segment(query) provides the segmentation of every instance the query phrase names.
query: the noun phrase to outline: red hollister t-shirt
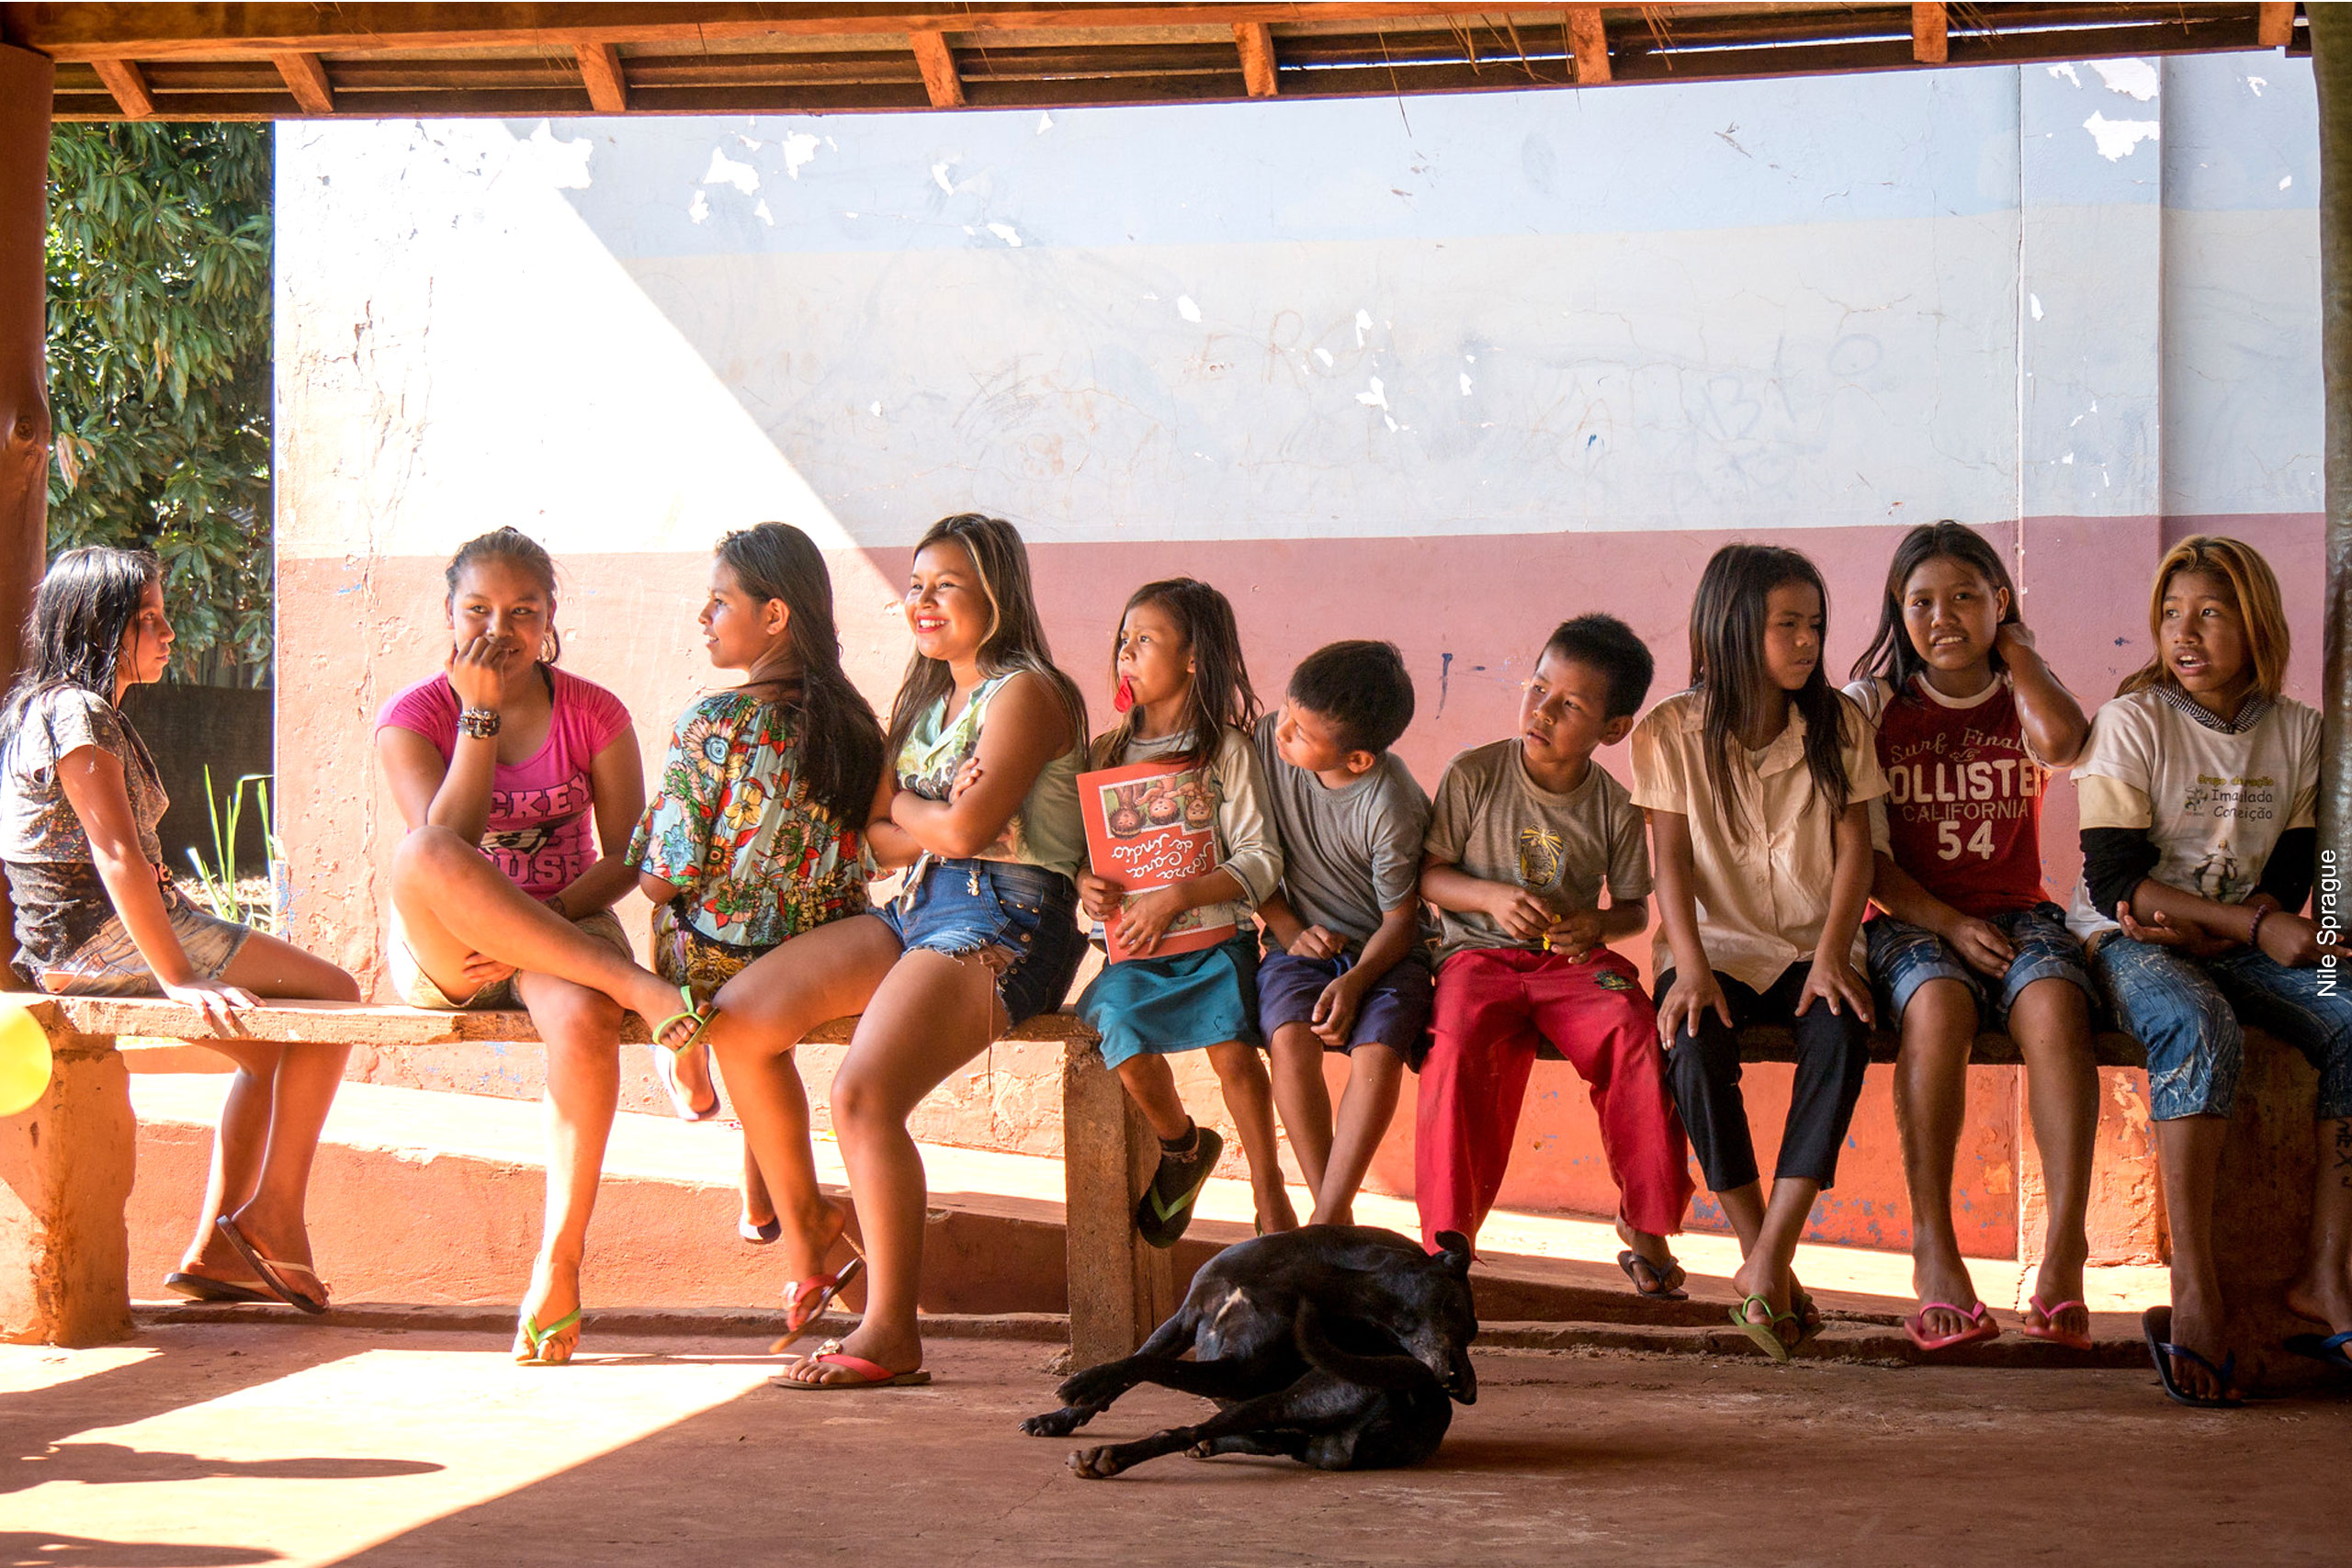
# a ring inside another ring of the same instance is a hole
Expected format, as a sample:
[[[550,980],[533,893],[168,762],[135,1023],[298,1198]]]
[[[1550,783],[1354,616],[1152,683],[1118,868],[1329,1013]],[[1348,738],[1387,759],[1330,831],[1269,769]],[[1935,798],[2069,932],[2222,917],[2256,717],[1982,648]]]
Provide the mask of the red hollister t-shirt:
[[[1877,724],[1877,753],[1891,787],[1883,801],[1887,853],[1933,896],[1963,913],[1982,919],[2030,908],[2049,900],[2042,878],[2039,835],[2040,809],[2049,771],[2032,755],[2023,733],[2010,681],[2002,673],[1984,693],[1969,699],[1949,699],[1917,676],[1899,696],[1883,678],[1857,682],[1847,690]]]

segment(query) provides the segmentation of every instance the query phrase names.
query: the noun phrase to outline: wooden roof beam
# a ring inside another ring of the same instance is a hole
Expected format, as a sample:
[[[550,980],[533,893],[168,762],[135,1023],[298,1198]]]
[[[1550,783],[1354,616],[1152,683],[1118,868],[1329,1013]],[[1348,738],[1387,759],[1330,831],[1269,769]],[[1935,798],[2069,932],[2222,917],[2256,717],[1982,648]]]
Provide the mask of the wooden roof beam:
[[[1915,4],[1911,5],[1912,55],[1915,62],[1925,64],[1945,64],[1949,59],[1948,8],[1945,4]]]
[[[2257,44],[2265,49],[2281,47],[2291,41],[2294,9],[2293,0],[2283,0],[2279,3],[2266,0],[2257,6]]]
[[[1566,25],[1576,65],[1576,80],[1579,85],[1602,84],[1612,80],[1605,28],[1599,5],[1579,5],[1567,7]]]
[[[965,107],[966,99],[962,81],[943,30],[921,30],[909,33],[910,42],[918,62],[933,108],[953,108]]]
[[[151,118],[156,113],[156,103],[137,63],[128,59],[95,61],[96,71],[128,118],[137,119]]]
[[[302,111],[307,115],[324,116],[334,114],[334,104],[331,85],[318,54],[297,51],[272,55],[274,64]]]
[[[1251,97],[1269,98],[1278,94],[1277,66],[1271,27],[1263,22],[1238,22],[1232,27],[1248,92]]]
[[[580,72],[593,107],[597,113],[618,114],[627,112],[628,107],[628,85],[616,45],[608,42],[583,42],[575,48]]]

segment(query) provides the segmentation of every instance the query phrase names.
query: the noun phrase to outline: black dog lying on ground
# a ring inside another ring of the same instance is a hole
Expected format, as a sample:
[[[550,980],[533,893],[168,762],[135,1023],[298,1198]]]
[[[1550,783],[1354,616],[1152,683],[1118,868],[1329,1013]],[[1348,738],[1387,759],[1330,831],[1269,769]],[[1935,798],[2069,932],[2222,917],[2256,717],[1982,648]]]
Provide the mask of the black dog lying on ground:
[[[1035,1437],[1066,1437],[1139,1383],[1151,1382],[1215,1399],[1223,1410],[1200,1425],[1164,1430],[1138,1441],[1075,1451],[1069,1463],[1083,1478],[1105,1478],[1154,1457],[1187,1449],[1196,1459],[1228,1453],[1284,1455],[1329,1471],[1415,1464],[1435,1453],[1451,1422],[1451,1402],[1475,1403],[1476,1380],[1466,1351],[1478,1330],[1466,1276],[1472,1257],[1467,1238],[1451,1231],[1439,1236],[1445,1252],[1433,1256],[1396,1232],[1372,1227],[1312,1226],[1246,1241],[1226,1249],[1199,1270],[1182,1305],[1130,1357],[1088,1369],[1066,1380],[1056,1392],[1064,1407],[1027,1420],[1021,1429]]]

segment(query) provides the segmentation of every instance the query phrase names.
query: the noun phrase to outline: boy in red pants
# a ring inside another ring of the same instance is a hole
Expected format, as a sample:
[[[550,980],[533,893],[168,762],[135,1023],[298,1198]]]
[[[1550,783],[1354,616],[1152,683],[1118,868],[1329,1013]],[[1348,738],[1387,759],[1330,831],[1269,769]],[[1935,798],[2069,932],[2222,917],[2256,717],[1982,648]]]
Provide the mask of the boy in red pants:
[[[1420,892],[1442,913],[1431,1049],[1419,1072],[1415,1185],[1425,1245],[1448,1229],[1475,1236],[1500,1190],[1532,1062],[1542,1054],[1568,1059],[1589,1085],[1611,1171],[1620,1188],[1620,1264],[1644,1296],[1680,1300],[1684,1276],[1665,1238],[1678,1231],[1692,1192],[1683,1130],[1667,1086],[1653,1007],[1631,964],[1606,945],[1645,930],[1651,881],[1643,813],[1591,754],[1628,735],[1654,675],[1651,654],[1628,626],[1610,615],[1589,615],[1561,625],[1547,642],[1521,703],[1519,735],[1456,756],[1438,790],[1425,850]]]

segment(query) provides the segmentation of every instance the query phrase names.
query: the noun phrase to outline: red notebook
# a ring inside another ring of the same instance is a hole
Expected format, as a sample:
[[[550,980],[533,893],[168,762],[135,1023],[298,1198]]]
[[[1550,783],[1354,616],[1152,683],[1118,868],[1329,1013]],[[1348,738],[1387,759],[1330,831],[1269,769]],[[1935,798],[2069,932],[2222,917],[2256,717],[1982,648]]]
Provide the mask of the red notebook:
[[[1146,762],[1079,774],[1077,781],[1093,873],[1130,892],[1148,891],[1205,874],[1222,864],[1214,838],[1218,790],[1207,768]],[[1188,910],[1172,922],[1148,954],[1127,950],[1118,942],[1116,920],[1106,923],[1107,957],[1113,963],[1141,956],[1164,956],[1214,947],[1235,934],[1229,905]]]

